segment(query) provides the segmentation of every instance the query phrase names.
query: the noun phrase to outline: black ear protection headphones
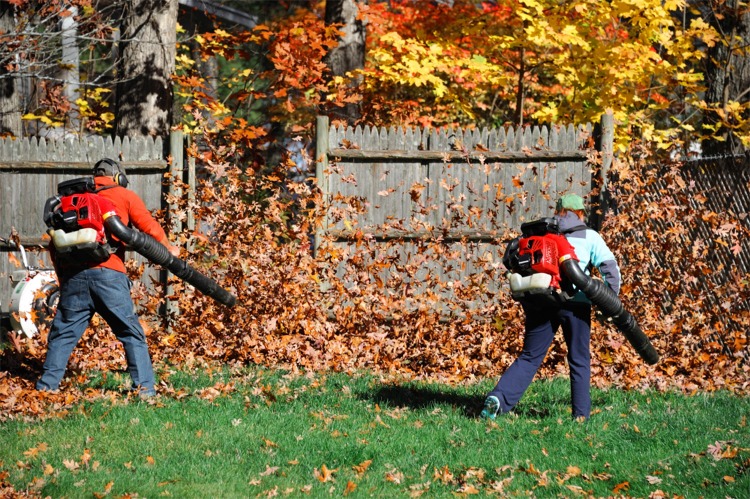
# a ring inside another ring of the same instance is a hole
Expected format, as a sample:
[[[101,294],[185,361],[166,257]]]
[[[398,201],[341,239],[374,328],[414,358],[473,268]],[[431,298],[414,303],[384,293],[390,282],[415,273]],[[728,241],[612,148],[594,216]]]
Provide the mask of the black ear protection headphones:
[[[105,175],[110,175],[116,184],[126,188],[128,185],[128,180],[126,176],[118,162],[109,158],[105,158],[98,161],[94,166],[92,171],[94,176],[100,175],[100,172],[104,172]]]

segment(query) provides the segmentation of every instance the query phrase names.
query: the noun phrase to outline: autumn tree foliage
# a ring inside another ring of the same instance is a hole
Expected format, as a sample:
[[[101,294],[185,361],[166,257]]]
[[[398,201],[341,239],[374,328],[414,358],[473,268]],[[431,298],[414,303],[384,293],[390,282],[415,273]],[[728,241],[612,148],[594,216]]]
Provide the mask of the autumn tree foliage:
[[[696,47],[715,44],[716,34],[700,16],[680,22],[683,1],[609,2],[583,1],[562,3],[532,0],[484,2],[457,1],[450,6],[408,1],[370,4],[365,14],[368,19],[368,51],[365,71],[365,87],[369,92],[364,101],[372,120],[404,124],[440,125],[447,123],[493,125],[536,123],[595,122],[605,109],[612,108],[623,130],[635,129],[662,142],[679,140],[681,127],[695,127],[692,115],[703,82],[695,64],[706,55]]]

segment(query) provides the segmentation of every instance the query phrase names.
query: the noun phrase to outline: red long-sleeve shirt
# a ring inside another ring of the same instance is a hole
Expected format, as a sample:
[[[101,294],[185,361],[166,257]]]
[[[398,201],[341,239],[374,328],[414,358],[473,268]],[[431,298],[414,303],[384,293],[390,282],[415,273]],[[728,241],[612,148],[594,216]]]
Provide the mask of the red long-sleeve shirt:
[[[166,234],[161,226],[153,217],[140,197],[134,192],[116,184],[111,177],[95,177],[95,184],[97,189],[104,187],[98,194],[114,203],[117,215],[126,226],[130,224],[137,229],[149,235],[162,244],[169,245]],[[108,260],[96,266],[108,268],[125,273],[124,259],[125,249],[122,245]]]

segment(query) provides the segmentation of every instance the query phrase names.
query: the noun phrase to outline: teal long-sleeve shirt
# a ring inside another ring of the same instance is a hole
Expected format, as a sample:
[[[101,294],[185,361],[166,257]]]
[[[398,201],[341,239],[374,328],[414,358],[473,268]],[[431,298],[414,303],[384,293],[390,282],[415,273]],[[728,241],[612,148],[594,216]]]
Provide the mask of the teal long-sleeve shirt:
[[[568,211],[562,216],[556,215],[560,231],[564,233],[567,239],[573,247],[579,260],[579,267],[589,275],[590,266],[597,268],[603,279],[614,292],[618,295],[621,284],[621,273],[614,255],[598,232],[587,227],[578,217],[575,213]],[[577,301],[589,301],[582,292],[578,292],[573,299]]]

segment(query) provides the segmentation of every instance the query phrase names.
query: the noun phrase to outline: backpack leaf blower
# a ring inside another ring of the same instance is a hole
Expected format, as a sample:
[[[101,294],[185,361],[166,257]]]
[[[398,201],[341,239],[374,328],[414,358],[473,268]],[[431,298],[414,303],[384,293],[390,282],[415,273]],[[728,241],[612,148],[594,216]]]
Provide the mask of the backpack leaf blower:
[[[89,178],[80,178],[63,182],[58,185],[58,195],[48,199],[45,205],[44,221],[50,229],[57,256],[74,260],[99,263],[107,259],[114,250],[106,237],[105,230],[153,263],[163,267],[208,296],[225,305],[231,307],[236,304],[236,297],[221,287],[217,282],[201,273],[182,260],[172,255],[166,247],[147,234],[126,226],[115,212],[113,204],[105,198],[96,194],[93,180]]]
[[[633,316],[624,307],[616,293],[604,282],[590,277],[580,267],[573,247],[559,231],[558,224],[554,218],[545,218],[521,225],[522,236],[513,240],[508,244],[503,260],[504,265],[511,271],[509,275],[512,296],[516,300],[536,306],[558,306],[572,297],[578,289],[600,310],[605,317],[611,318],[614,325],[625,337],[644,361],[651,365],[656,364],[659,359],[659,355]]]

